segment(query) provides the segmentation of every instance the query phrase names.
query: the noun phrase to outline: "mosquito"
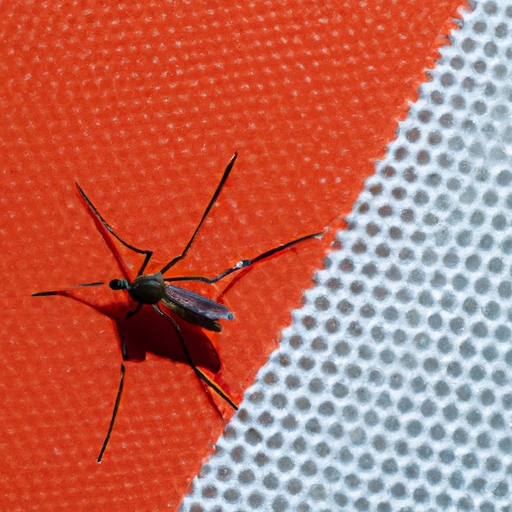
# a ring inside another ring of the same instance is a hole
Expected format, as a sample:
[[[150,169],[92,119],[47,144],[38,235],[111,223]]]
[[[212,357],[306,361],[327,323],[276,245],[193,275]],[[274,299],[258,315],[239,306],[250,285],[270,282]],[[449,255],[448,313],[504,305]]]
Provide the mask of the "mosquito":
[[[114,279],[109,282],[109,287],[113,290],[125,290],[136,306],[126,314],[126,320],[139,313],[144,304],[151,305],[157,313],[168,321],[176,333],[185,356],[186,361],[197,377],[236,411],[238,407],[231,397],[226,392],[195,364],[188,349],[179,325],[172,314],[176,315],[185,321],[208,331],[221,332],[222,327],[219,321],[234,319],[234,314],[224,305],[199,294],[170,283],[177,282],[196,281],[208,284],[214,284],[232,274],[282,252],[293,246],[309,239],[322,236],[324,232],[319,232],[300,237],[269,250],[251,259],[244,259],[215,277],[193,276],[164,277],[168,271],[185,258],[205,221],[218,198],[229,176],[237,157],[236,151],[228,164],[201,218],[188,242],[180,254],[174,257],[157,272],[152,274],[143,274],[153,255],[153,251],[140,249],[124,241],[105,220],[87,196],[80,186],[76,183],[78,192],[119,266],[124,279]],[[125,373],[125,362],[128,358],[126,342],[121,338],[121,348],[122,358],[119,383],[116,397],[108,430],[97,459],[100,464],[112,434],[122,396]],[[118,242],[131,251],[143,255],[144,259],[134,280],[130,278],[128,267],[118,252],[109,234],[113,236]],[[65,290],[35,292],[31,296],[65,295]],[[87,287],[104,285],[103,281],[74,285],[74,287]]]

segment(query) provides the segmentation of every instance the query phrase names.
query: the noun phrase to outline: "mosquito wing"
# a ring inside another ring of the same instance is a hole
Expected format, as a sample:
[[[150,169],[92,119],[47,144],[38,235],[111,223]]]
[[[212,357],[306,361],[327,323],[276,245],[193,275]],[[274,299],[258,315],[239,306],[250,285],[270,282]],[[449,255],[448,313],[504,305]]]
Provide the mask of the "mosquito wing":
[[[166,285],[164,291],[165,298],[184,309],[193,313],[211,320],[216,320],[223,319],[232,320],[234,316],[227,307],[203,296],[185,289],[171,285]]]

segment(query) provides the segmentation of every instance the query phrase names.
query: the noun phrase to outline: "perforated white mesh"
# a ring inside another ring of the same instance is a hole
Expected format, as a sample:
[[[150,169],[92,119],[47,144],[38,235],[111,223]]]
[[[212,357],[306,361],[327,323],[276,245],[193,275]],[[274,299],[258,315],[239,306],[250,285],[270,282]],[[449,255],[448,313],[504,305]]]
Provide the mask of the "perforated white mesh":
[[[282,343],[248,392],[242,408],[219,441],[216,455],[206,464],[183,503],[182,510],[363,511],[435,511],[439,510],[512,511],[512,386],[511,379],[512,211],[512,4],[487,2],[464,14],[464,27],[452,35],[453,46],[443,47],[432,81],[422,86],[419,100],[412,107],[384,161],[378,164],[351,216],[348,230],[338,234],[343,248],[329,256],[325,270],[318,272],[316,287],[306,293],[306,306],[294,313],[294,324],[284,332]]]

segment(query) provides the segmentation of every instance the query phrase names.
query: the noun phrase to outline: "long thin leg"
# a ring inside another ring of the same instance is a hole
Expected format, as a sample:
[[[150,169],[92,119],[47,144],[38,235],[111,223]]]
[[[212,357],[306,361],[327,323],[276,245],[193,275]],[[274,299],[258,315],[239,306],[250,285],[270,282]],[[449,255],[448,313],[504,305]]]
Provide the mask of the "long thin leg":
[[[138,313],[139,313],[143,306],[143,303],[138,303],[135,309],[130,311],[126,314],[125,320],[127,320],[132,317]]]
[[[77,285],[76,287],[51,291],[37,292],[32,294],[33,297],[56,296],[65,297],[80,303],[95,310],[113,320],[115,320],[115,311],[107,305],[99,303],[94,300],[94,296],[90,299],[75,294],[81,285]]]
[[[237,264],[218,275],[218,276],[211,278],[200,276],[196,276],[164,278],[164,281],[168,282],[183,281],[199,281],[211,284],[216,282],[235,272],[248,267],[260,261],[273,256],[297,244],[309,239],[321,236],[324,232],[319,232],[304,236],[269,250],[250,260],[240,260]]]
[[[94,219],[95,223],[99,229],[100,233],[110,249],[115,258],[124,277],[130,282],[131,282],[128,270],[125,264],[112,241],[105,232],[104,229],[106,230],[123,245],[129,249],[137,253],[146,256],[136,276],[142,275],[153,254],[153,251],[142,250],[129,244],[119,237],[108,223],[104,219],[79,185],[76,183],[77,188],[80,195]]]
[[[173,326],[177,334],[189,365],[193,370],[198,378],[204,382],[216,393],[228,403],[234,410],[238,410],[238,406],[234,402],[219,386],[195,365],[186,346],[179,326],[173,318],[167,315],[156,305],[153,305],[154,309],[162,316],[168,320]]]
[[[107,434],[105,438],[98,457],[96,462],[101,463],[103,455],[107,447],[115,422],[121,399],[123,387],[125,372],[125,367],[123,363],[121,364],[120,379],[116,398],[110,423]]]
[[[223,188],[237,158],[237,154],[236,151],[230,160],[218,185],[208,205],[203,214],[201,219],[188,243],[180,255],[175,257],[159,271],[164,274],[179,261],[184,258],[192,245],[199,231]]]
[[[77,284],[73,285],[73,288],[51,291],[35,292],[30,295],[33,296],[42,296],[61,295],[68,291],[71,292],[76,287],[91,287],[103,285],[105,284],[102,282],[94,282],[92,283],[87,283]]]

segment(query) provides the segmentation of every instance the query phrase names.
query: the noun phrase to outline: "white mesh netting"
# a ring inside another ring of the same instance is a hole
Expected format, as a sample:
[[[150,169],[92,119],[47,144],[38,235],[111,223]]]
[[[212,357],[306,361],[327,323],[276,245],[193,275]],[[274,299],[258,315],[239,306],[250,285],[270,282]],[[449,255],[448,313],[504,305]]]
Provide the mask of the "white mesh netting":
[[[217,452],[205,466],[182,505],[182,510],[355,511],[435,511],[439,510],[512,511],[512,348],[511,343],[512,297],[512,4],[488,2],[476,5],[474,12],[464,12],[462,29],[453,33],[451,46],[444,46],[431,82],[423,85],[384,161],[378,163],[350,217],[348,230],[338,233],[342,249],[328,256],[326,269],[317,273],[317,286],[306,293],[306,306],[293,313],[294,324],[284,332],[281,344],[246,395],[243,406],[218,443]]]

